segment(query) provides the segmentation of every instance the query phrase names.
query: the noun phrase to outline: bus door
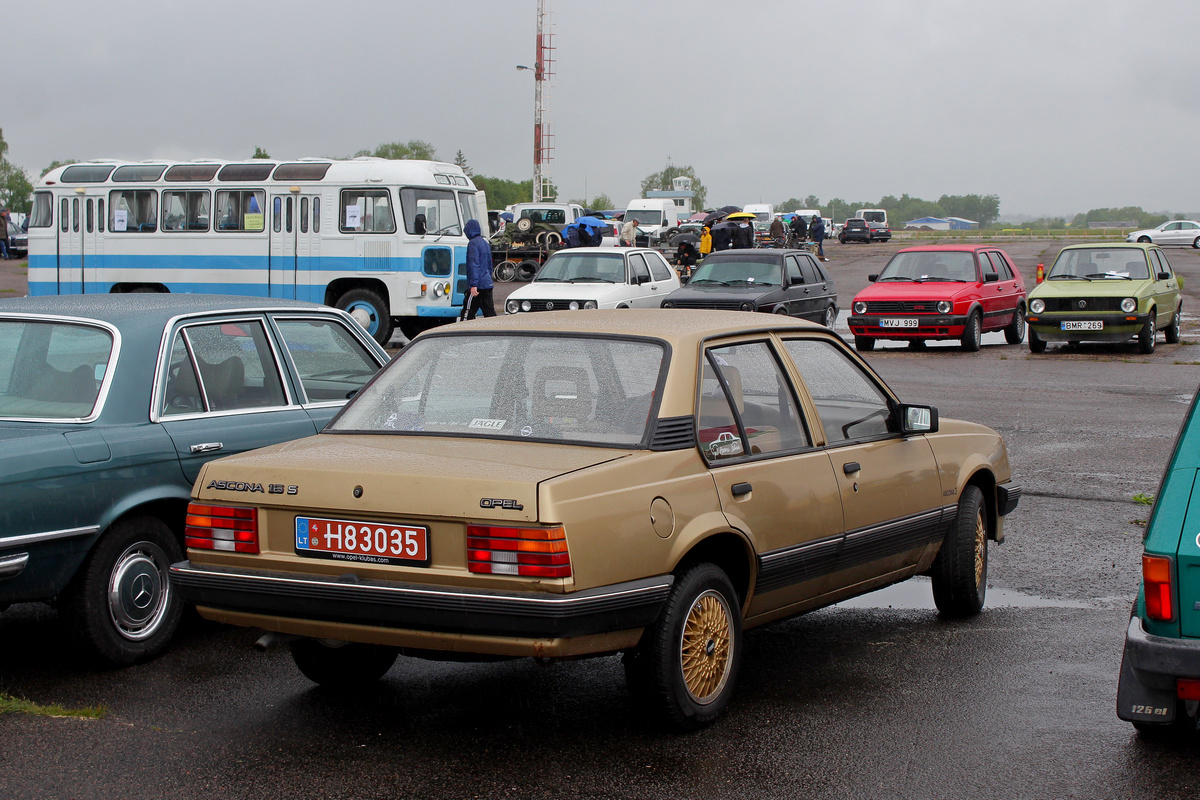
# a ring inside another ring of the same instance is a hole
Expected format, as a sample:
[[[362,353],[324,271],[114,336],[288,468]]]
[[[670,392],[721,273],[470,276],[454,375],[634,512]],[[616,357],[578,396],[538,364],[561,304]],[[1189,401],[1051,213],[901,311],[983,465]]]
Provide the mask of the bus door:
[[[269,296],[292,299],[300,298],[306,299],[306,287],[309,281],[305,273],[319,268],[320,248],[321,199],[319,195],[290,193],[273,195],[271,200],[270,279]]]
[[[104,230],[106,226],[104,215],[105,200],[103,196],[97,197],[90,196],[79,198],[81,206],[80,211],[81,268],[84,293],[93,292],[107,292],[111,287],[111,281],[104,271]],[[91,281],[93,285],[91,291],[86,288],[86,281]]]
[[[456,246],[453,250],[454,274],[451,305],[461,307],[465,301],[469,277],[466,266],[466,247]]]
[[[59,198],[59,209],[57,253],[57,294],[79,294],[84,292],[82,269],[83,240],[81,234],[81,198],[77,196]]]

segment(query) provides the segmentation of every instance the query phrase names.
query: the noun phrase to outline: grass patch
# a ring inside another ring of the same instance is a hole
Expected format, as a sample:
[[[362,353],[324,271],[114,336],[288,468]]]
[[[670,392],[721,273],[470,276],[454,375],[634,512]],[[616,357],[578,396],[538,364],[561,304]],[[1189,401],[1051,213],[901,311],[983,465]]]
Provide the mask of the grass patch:
[[[69,709],[56,704],[44,705],[23,699],[14,697],[6,693],[0,693],[0,715],[12,713],[17,713],[53,717],[72,717],[90,719],[97,719],[102,717],[108,712],[105,706],[86,707],[78,709]]]
[[[1132,499],[1135,503],[1143,505],[1152,505],[1155,499],[1153,495],[1148,495],[1144,493],[1138,493],[1133,495]]]

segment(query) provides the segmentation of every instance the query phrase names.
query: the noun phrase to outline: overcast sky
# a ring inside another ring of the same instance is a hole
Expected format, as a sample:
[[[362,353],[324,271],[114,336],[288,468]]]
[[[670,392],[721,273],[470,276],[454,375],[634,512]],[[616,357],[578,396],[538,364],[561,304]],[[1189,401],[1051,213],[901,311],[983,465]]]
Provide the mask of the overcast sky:
[[[620,206],[639,194],[641,179],[671,163],[693,166],[713,205],[776,202],[809,194],[855,201],[905,193],[934,201],[942,194],[998,194],[1003,215],[1067,215],[1097,207],[1136,205],[1152,211],[1199,211],[1200,49],[1194,44],[1196,3],[1077,0],[788,2],[784,0],[549,0],[558,59],[548,95],[556,147],[548,172],[566,199],[606,193]],[[261,146],[273,157],[342,156],[385,142],[423,138],[448,162],[460,148],[474,171],[520,181],[532,175],[533,77],[514,68],[534,61],[536,0],[390,2],[211,0],[207,2],[51,0],[6,5],[1,56],[8,91],[0,121],[12,161],[35,178],[54,159],[246,158]]]

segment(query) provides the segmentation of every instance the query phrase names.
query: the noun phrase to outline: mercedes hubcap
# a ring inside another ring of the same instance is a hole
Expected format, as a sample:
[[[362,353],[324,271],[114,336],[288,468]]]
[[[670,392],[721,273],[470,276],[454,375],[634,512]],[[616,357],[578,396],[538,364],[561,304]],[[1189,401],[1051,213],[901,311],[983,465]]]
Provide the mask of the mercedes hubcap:
[[[167,576],[168,559],[161,549],[149,542],[141,542],[131,546],[118,558],[110,575],[108,587],[108,606],[111,620],[121,635],[130,640],[139,641],[150,637],[155,633],[164,616],[170,600],[170,586]]]

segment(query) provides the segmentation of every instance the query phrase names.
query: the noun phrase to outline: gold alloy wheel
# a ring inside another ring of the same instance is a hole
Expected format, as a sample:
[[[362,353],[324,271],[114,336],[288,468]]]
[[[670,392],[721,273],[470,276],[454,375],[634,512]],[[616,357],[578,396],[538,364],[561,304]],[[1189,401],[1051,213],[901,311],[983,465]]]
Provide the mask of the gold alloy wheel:
[[[710,703],[719,696],[727,681],[732,657],[731,613],[724,597],[714,590],[708,590],[697,597],[692,604],[683,625],[680,650],[682,671],[686,688],[694,701],[701,704]]]
[[[975,570],[975,585],[978,589],[984,578],[987,530],[983,515],[982,508],[977,515],[976,521],[974,554]]]

